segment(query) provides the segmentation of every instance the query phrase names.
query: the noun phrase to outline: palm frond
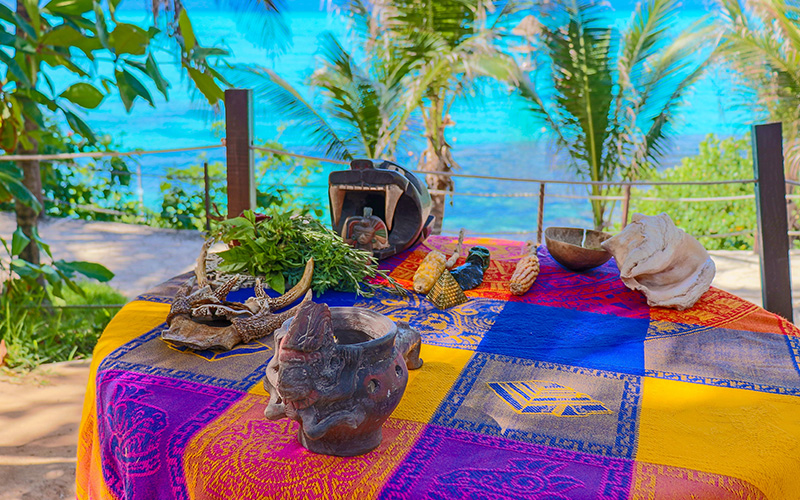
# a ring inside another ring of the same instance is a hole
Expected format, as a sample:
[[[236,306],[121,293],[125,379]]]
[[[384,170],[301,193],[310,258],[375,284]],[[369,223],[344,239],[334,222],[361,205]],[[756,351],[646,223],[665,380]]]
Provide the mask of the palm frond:
[[[301,127],[317,145],[323,147],[330,158],[348,160],[352,159],[353,155],[346,143],[329,123],[327,119],[320,113],[291,85],[270,69],[257,66],[250,66],[237,65],[229,67],[228,74],[228,79],[237,86],[253,89],[255,99],[268,101],[285,117],[295,121],[295,125]]]

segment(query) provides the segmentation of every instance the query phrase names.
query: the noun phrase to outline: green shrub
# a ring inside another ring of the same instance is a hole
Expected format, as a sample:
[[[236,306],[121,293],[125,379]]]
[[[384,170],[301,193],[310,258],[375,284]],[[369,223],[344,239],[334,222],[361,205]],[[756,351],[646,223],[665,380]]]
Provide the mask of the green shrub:
[[[86,358],[90,357],[99,336],[118,309],[114,308],[104,309],[63,308],[62,306],[123,304],[128,299],[108,285],[97,283],[81,282],[77,284],[83,292],[84,296],[65,288],[61,297],[55,297],[51,306],[47,306],[43,292],[28,294],[26,300],[19,300],[19,294],[7,293],[0,294],[0,338],[5,340],[8,350],[6,364],[13,369],[28,370],[40,364]],[[5,282],[6,286],[22,286],[21,281]]]
[[[320,217],[324,211],[322,202],[305,188],[310,186],[311,181],[323,170],[319,162],[300,159],[283,155],[277,155],[256,151],[256,204],[259,209],[280,212],[289,212]],[[160,185],[163,198],[159,225],[175,228],[205,230],[205,209],[203,171],[204,156],[200,156],[197,164],[186,167],[167,168],[167,177]],[[227,186],[225,164],[218,162],[208,164],[210,182],[209,197],[212,204],[211,211],[212,217],[227,214]],[[280,150],[284,149],[281,144],[274,142],[259,142],[259,146]]]
[[[755,200],[751,199],[701,202],[669,201],[644,201],[640,197],[650,197],[676,199],[681,198],[725,197],[755,194],[753,183],[746,184],[696,185],[677,186],[665,185],[643,189],[633,188],[631,194],[630,212],[654,215],[663,212],[667,213],[680,228],[695,236],[709,250],[747,250],[753,248],[754,236],[752,231],[756,228]],[[745,179],[753,179],[753,168],[750,143],[745,139],[728,138],[721,140],[711,133],[700,143],[700,151],[696,156],[683,158],[681,165],[654,173],[649,180],[668,181],[676,182],[681,181]],[[704,235],[718,235],[741,232],[746,230],[750,233],[716,238],[698,237]]]

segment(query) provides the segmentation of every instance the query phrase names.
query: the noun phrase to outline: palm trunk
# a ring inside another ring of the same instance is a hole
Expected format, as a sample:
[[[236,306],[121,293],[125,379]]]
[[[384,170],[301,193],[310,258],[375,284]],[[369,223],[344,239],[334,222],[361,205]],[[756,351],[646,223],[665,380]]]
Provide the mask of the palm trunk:
[[[445,138],[445,128],[452,123],[445,114],[444,100],[434,96],[427,111],[423,110],[423,114],[425,118],[426,136],[426,148],[420,158],[420,169],[427,172],[451,172],[454,167],[458,167],[450,152],[450,147]],[[446,199],[446,194],[431,194],[432,204],[431,213],[435,218],[432,234],[440,234],[442,229]],[[453,177],[438,175],[426,175],[426,182],[430,190],[443,191],[452,191],[454,187]]]
[[[446,172],[450,171],[449,166],[442,157],[439,149],[429,138],[427,142],[427,146],[421,157],[420,169],[429,172]],[[432,234],[441,234],[445,208],[446,194],[431,194],[432,206],[431,213],[435,218]],[[426,175],[426,182],[429,190],[446,191],[452,191],[453,185],[452,178],[439,175]]]

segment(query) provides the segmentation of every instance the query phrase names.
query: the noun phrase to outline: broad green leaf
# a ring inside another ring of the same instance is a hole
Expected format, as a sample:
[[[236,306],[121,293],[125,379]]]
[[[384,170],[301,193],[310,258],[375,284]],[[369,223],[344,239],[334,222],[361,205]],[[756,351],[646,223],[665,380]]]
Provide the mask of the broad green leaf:
[[[4,51],[0,50],[0,61],[6,64],[9,72],[16,77],[19,82],[26,86],[30,86],[30,81],[28,77],[19,65],[16,60],[8,55]]]
[[[19,94],[41,105],[47,107],[51,111],[56,111],[60,108],[56,102],[37,90],[33,89],[24,89],[19,92]],[[42,73],[43,77],[47,73]]]
[[[267,281],[270,287],[277,292],[281,294],[285,293],[285,278],[281,272],[275,272],[269,277]]]
[[[18,258],[11,260],[11,270],[23,278],[32,279],[36,279],[41,273],[39,267],[26,261],[22,259]]]
[[[104,96],[97,88],[90,84],[83,82],[79,82],[66,89],[60,96],[83,108],[94,109],[102,102]]]
[[[14,14],[12,10],[7,6],[3,4],[0,4],[0,19],[9,23],[14,24]]]
[[[27,119],[36,123],[41,129],[45,127],[44,119],[41,108],[35,104],[32,100],[26,99],[19,99],[18,103],[19,102],[22,108],[22,115]]]
[[[17,227],[12,236],[11,255],[19,255],[27,247],[31,240],[23,231],[21,227]]]
[[[85,36],[73,27],[65,24],[63,24],[46,33],[40,40],[40,45],[46,46],[63,47],[77,47],[88,55],[93,51],[101,49],[102,45],[99,38]]]
[[[113,19],[116,11],[117,6],[118,6],[121,1],[122,0],[109,0],[108,3],[109,5],[109,9],[112,15],[112,19]]]
[[[64,261],[54,262],[56,272],[61,276],[63,284],[66,284],[69,289],[74,292],[80,296],[85,297],[85,293],[82,288],[78,286],[70,279],[75,273],[71,270],[63,270],[59,268],[58,263]]]
[[[121,70],[123,71],[116,71],[115,74],[117,79],[117,83],[120,87],[121,96],[123,91],[123,86],[125,86],[125,92],[126,96],[123,96],[123,102],[127,101],[125,97],[130,98],[130,107],[126,103],[126,107],[129,111],[136,96],[140,96],[152,106],[154,107],[154,102],[151,95],[143,83],[126,69]]]
[[[196,40],[191,23],[187,14],[186,10],[181,10],[179,17],[179,25],[181,33],[183,37],[185,50],[189,52],[194,48],[196,44]]]
[[[54,268],[48,265],[44,265],[40,267],[42,272],[49,284],[53,285],[54,287],[61,282],[61,277]],[[53,295],[60,296],[60,286],[53,291]]]
[[[225,56],[229,55],[229,51],[220,48],[212,47],[203,47],[197,46],[191,55],[191,60],[203,60],[208,57],[213,56]]]
[[[118,24],[109,36],[109,44],[111,49],[118,55],[127,54],[140,55],[144,55],[150,39],[148,32],[132,24]]]
[[[38,35],[40,31],[41,27],[41,22],[40,11],[38,7],[38,0],[23,0],[24,6],[29,18],[30,18],[33,27]]]
[[[15,47],[18,40],[16,36],[5,29],[7,28],[0,23],[0,45],[4,45],[10,47]]]
[[[91,11],[93,7],[93,0],[50,0],[43,8],[53,14],[74,16],[72,15],[79,15]]]
[[[133,88],[128,83],[126,74],[121,71],[115,71],[116,84],[126,111],[130,111],[133,105],[133,102],[137,95]]]
[[[31,228],[31,234],[32,238],[40,249],[40,252],[47,254],[52,260],[53,257],[49,244],[46,244],[39,234],[36,226]]]
[[[165,98],[168,98],[167,91],[170,85],[168,81],[163,76],[154,57],[153,57],[152,53],[148,55],[146,62],[146,73],[153,81],[159,91],[163,94]]]
[[[94,0],[93,5],[93,9],[95,16],[95,26],[97,30],[97,36],[101,42],[102,46],[110,50],[109,43],[109,37],[104,13],[101,4],[98,0]]]
[[[97,141],[96,137],[91,129],[86,122],[75,114],[62,108],[64,114],[71,129],[76,133],[83,137],[91,144],[95,144]]]
[[[35,41],[38,39],[38,34],[31,24],[24,19],[16,12],[13,15],[14,22],[12,24],[16,25],[20,29],[30,38]]]
[[[213,105],[224,99],[224,92],[216,83],[212,77],[194,68],[186,68],[191,78],[201,93],[205,96],[209,103]]]
[[[95,279],[101,282],[106,282],[114,277],[114,273],[109,270],[103,265],[96,263],[81,261],[76,261],[68,262],[61,260],[54,262],[54,266],[66,274],[70,276],[74,273],[78,273],[90,278]]]

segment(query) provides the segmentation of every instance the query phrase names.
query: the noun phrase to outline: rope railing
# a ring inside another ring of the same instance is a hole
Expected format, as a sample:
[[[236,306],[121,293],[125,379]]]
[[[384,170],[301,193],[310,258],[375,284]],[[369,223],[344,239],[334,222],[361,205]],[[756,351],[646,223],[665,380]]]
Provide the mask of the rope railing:
[[[125,157],[147,155],[177,153],[201,150],[215,149],[226,147],[220,143],[219,145],[213,145],[155,150],[148,150],[121,152],[115,151],[97,152],[64,153],[52,154],[30,155],[0,155],[0,162],[23,161],[27,161],[36,160],[40,161],[59,160],[69,160],[83,158]]]
[[[417,174],[453,178],[515,182],[537,183],[541,186],[539,192],[494,193],[478,192],[466,192],[432,189],[428,191],[433,195],[441,195],[492,198],[539,198],[541,207],[544,197],[551,198],[602,201],[622,201],[624,206],[630,203],[630,186],[698,186],[757,183],[757,179],[729,179],[694,181],[651,181],[647,180],[627,181],[588,181],[522,178],[449,172],[432,172],[420,170],[411,170]],[[222,144],[180,148],[153,150],[91,152],[38,155],[1,155],[0,161],[40,160],[45,161],[69,160],[83,158],[128,157],[144,155],[176,153],[203,150],[225,148],[224,139]],[[554,185],[583,186],[617,186],[625,188],[623,195],[607,196],[580,194],[545,193],[544,186],[549,184]],[[641,201],[683,203],[749,200],[756,198],[754,194],[732,196],[663,198],[646,196],[635,197]],[[338,165],[349,165],[348,161],[291,152],[269,147],[250,145],[252,150],[278,155],[309,160]],[[184,181],[201,181],[206,179],[202,176],[178,175],[168,175],[145,172],[93,169],[111,174]],[[54,203],[78,209],[118,216],[141,216],[136,214],[87,205],[68,203],[58,200],[48,200]],[[732,233],[709,235],[697,235],[701,237],[718,238],[753,233],[752,230]],[[529,231],[504,231],[490,234],[529,234]],[[208,177],[208,181],[221,182],[226,181],[224,177]],[[800,181],[787,179],[786,184],[800,186]],[[786,199],[800,199],[800,194],[787,194]],[[176,215],[177,217],[190,218],[184,215]]]

